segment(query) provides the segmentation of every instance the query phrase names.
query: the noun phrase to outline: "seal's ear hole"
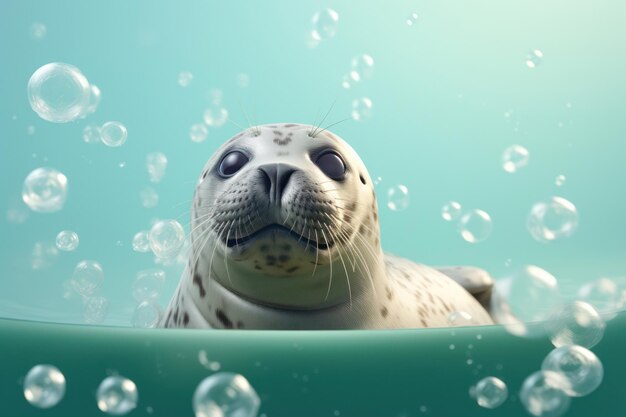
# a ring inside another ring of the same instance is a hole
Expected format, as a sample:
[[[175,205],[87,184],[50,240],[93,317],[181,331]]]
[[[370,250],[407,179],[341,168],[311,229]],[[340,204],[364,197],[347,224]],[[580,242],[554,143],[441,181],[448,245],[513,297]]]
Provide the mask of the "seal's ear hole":
[[[363,182],[361,183],[365,185],[366,183],[366,181],[363,175],[361,174],[359,176],[361,182]]]

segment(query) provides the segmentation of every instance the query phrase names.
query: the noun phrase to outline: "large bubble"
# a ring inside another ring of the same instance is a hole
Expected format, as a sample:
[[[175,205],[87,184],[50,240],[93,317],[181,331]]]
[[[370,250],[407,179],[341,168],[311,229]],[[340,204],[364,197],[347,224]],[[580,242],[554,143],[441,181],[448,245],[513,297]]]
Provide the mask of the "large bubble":
[[[528,412],[532,415],[538,417],[558,417],[564,414],[568,409],[572,399],[562,390],[567,386],[567,382],[561,374],[550,371],[537,371],[525,379],[520,394],[520,400]]]
[[[46,167],[34,169],[27,177],[24,182],[22,192],[23,201],[34,211],[42,213],[49,213],[58,211],[62,209],[65,203],[67,196],[67,179],[65,175],[55,169]]]
[[[156,256],[160,258],[171,258],[177,255],[179,251],[182,247],[184,242],[185,236],[184,230],[180,223],[175,220],[163,220],[154,224],[150,231],[149,235],[150,247]]]
[[[571,236],[577,230],[579,218],[577,210],[574,204],[570,201],[564,198],[555,196],[546,201],[539,202],[533,205],[527,219],[527,229],[533,238],[540,242],[549,242],[558,239]]]
[[[246,378],[238,374],[226,372],[221,372],[212,375],[204,379],[197,387],[193,397],[193,406],[196,417],[256,417],[260,406],[260,400],[258,395]]]
[[[602,364],[595,354],[584,347],[573,345],[567,345],[555,349],[547,355],[543,362],[542,367],[543,370],[556,372],[562,375],[565,379],[567,383],[563,390],[569,395],[576,397],[588,395],[592,392],[601,384],[604,374]]]
[[[114,415],[121,415],[126,414],[133,410],[136,406],[138,401],[138,393],[137,388],[134,382],[122,376],[110,376],[103,380],[97,389],[96,396],[98,408],[103,412]]]
[[[49,408],[55,406],[61,401],[65,394],[66,386],[65,376],[55,366],[43,364],[37,365],[30,370],[26,376],[24,382],[24,395],[26,399],[30,404],[39,408]]]
[[[577,301],[563,305],[561,309],[552,316],[550,321],[545,324],[553,344],[557,347],[568,345],[579,345],[588,348],[595,346],[603,337],[606,325],[603,319],[595,308],[586,302]]]
[[[92,91],[87,79],[78,68],[68,64],[55,62],[44,65],[34,72],[29,81],[27,89],[29,101],[32,109],[43,119],[51,122],[62,123],[73,121],[85,113],[90,104]]]

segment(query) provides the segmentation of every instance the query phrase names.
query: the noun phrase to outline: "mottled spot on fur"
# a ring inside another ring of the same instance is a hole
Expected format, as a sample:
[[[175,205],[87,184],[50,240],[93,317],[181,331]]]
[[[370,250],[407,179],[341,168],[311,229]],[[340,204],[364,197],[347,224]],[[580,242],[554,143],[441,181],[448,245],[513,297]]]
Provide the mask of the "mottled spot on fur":
[[[187,326],[189,322],[190,318],[188,313],[186,312],[185,311],[183,318],[183,322],[184,326]]]
[[[240,329],[244,328],[244,323],[240,320],[238,321],[237,322],[237,328]]]
[[[194,285],[195,283],[198,287],[201,298],[204,298],[206,294],[206,292],[203,285],[201,276],[196,272],[194,272],[193,279]]]
[[[225,328],[233,328],[233,323],[221,309],[216,309],[216,317]]]
[[[382,317],[385,318],[387,317],[388,313],[388,309],[386,307],[382,307],[381,312]]]

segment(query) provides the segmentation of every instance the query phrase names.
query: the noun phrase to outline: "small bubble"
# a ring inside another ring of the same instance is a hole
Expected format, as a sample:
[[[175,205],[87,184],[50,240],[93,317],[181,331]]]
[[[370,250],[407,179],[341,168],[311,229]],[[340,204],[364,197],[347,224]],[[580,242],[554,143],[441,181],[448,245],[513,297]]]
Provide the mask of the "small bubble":
[[[373,181],[373,184],[376,186],[380,184],[383,179],[381,176],[376,177]]]
[[[38,41],[44,39],[47,33],[47,28],[44,23],[37,22],[35,22],[30,25],[29,30],[29,34],[32,39]]]
[[[96,395],[98,408],[103,412],[114,415],[121,415],[126,414],[133,410],[136,406],[138,401],[138,395],[137,388],[134,382],[122,376],[109,376],[102,381],[97,390]]]
[[[371,117],[373,104],[371,100],[367,97],[363,97],[358,99],[353,100],[352,105],[351,117],[357,121],[361,121],[367,119]]]
[[[28,96],[31,107],[42,119],[56,123],[64,123],[72,121],[80,117],[88,106],[90,101],[91,89],[88,81],[78,68],[68,64],[60,63],[50,63],[41,67],[33,73],[28,83]]]
[[[351,61],[351,70],[349,74],[350,78],[355,82],[358,82],[371,77],[373,73],[374,64],[374,60],[371,56],[366,54],[364,54],[357,56],[353,57]]]
[[[139,193],[142,206],[145,208],[154,208],[158,204],[159,200],[159,196],[157,192],[151,187],[147,187],[143,189]]]
[[[189,71],[181,71],[178,76],[178,83],[181,87],[185,87],[189,86],[193,79],[193,74]]]
[[[245,73],[241,73],[237,75],[237,86],[240,88],[246,88],[249,86],[250,80],[250,76]]]
[[[546,325],[551,341],[555,347],[560,347],[566,345],[579,345],[588,348],[595,346],[603,337],[605,328],[605,322],[595,308],[586,302],[576,301],[564,305],[558,312],[554,314]]]
[[[501,380],[495,377],[487,377],[477,382],[475,390],[475,397],[477,402],[481,407],[491,409],[497,408],[505,402],[508,396],[508,389],[506,384]]]
[[[79,237],[74,231],[65,230],[58,233],[56,237],[56,246],[59,250],[67,252],[74,251],[78,247],[79,243]]]
[[[544,55],[542,51],[537,49],[536,49],[532,51],[527,55],[526,63],[527,67],[531,68],[535,68],[536,66],[540,65],[543,59]]]
[[[29,135],[34,135],[36,131],[36,130],[35,126],[31,125],[28,125],[30,126],[27,126],[26,133]]]
[[[535,240],[543,243],[571,236],[576,230],[578,226],[579,216],[575,205],[570,201],[561,197],[553,196],[549,200],[539,202],[533,205],[527,218],[526,226],[528,231]]]
[[[162,316],[162,311],[159,305],[152,301],[146,300],[137,305],[134,311],[131,321],[132,327],[143,328],[156,328]]]
[[[71,282],[76,291],[83,296],[87,297],[93,294],[102,284],[104,280],[104,272],[102,267],[98,262],[89,260],[83,260],[78,263],[75,268],[72,277]]]
[[[46,167],[34,169],[24,180],[22,191],[22,199],[31,210],[41,213],[49,213],[56,212],[62,209],[65,203],[67,196],[67,179],[65,175],[55,169]]]
[[[257,415],[261,402],[258,395],[246,378],[238,374],[227,372],[220,372],[212,375],[206,378],[199,384],[194,393],[193,400],[193,407],[196,417],[253,417]]]
[[[184,243],[185,235],[183,228],[177,220],[164,220],[156,223],[151,229],[149,235],[150,246],[155,255],[160,258],[171,258],[177,255]]]
[[[406,209],[409,205],[410,200],[409,197],[409,191],[407,187],[403,184],[399,184],[395,186],[388,189],[387,194],[387,204],[388,208],[394,211],[401,211]]]
[[[94,124],[91,124],[84,127],[83,132],[83,140],[85,143],[92,144],[100,143],[102,138],[101,127]]]
[[[320,41],[330,39],[336,35],[337,31],[339,16],[335,10],[329,8],[315,13],[312,18],[312,28],[311,35],[313,39]]]
[[[449,347],[450,350],[455,350],[455,346],[454,344],[450,344]]]
[[[350,75],[351,74],[347,74],[342,77],[342,79],[341,86],[345,89],[350,89],[353,81]]]
[[[133,250],[137,252],[146,253],[150,251],[149,231],[140,231],[134,235],[132,243]]]
[[[58,404],[63,398],[65,394],[66,386],[65,378],[58,368],[51,365],[41,364],[33,367],[27,374],[23,382],[24,395],[27,401],[32,405],[39,408],[50,408]]]
[[[115,121],[110,121],[103,124],[100,129],[101,135],[101,141],[106,145],[110,147],[117,147],[122,146],[125,142],[127,138],[127,130],[125,126],[119,122]]]
[[[583,347],[574,345],[567,345],[555,349],[547,355],[542,364],[542,370],[547,371],[553,371],[562,375],[568,384],[563,388],[567,395],[575,397],[579,397],[587,395],[594,391],[601,384],[603,377],[603,368],[602,364],[594,353]]]
[[[51,267],[55,261],[58,255],[58,250],[54,244],[46,242],[36,242],[33,247],[31,254],[31,265],[32,269],[37,270],[45,269]]]
[[[189,134],[192,141],[197,143],[201,143],[202,142],[206,139],[208,134],[208,130],[207,128],[204,124],[200,123],[196,123],[196,124],[191,125]]]
[[[167,157],[163,153],[159,152],[150,152],[146,157],[146,165],[149,176],[151,182],[156,183],[160,182],[163,178],[165,174],[168,162]]]
[[[164,271],[160,269],[146,269],[138,272],[133,283],[132,292],[134,299],[138,302],[149,300],[157,300],[164,284],[166,275]]]
[[[108,312],[108,308],[109,304],[108,300],[104,297],[98,296],[90,296],[84,299],[84,304],[83,317],[85,322],[91,324],[98,324],[103,322]]]
[[[555,178],[555,185],[559,187],[563,186],[565,184],[566,180],[566,179],[565,175],[561,175],[563,174],[559,175]]]
[[[418,18],[418,14],[416,13],[412,13],[406,18],[406,22],[407,26],[412,26],[417,22]]]
[[[502,166],[505,171],[509,173],[513,173],[517,172],[520,168],[524,167],[528,164],[529,158],[529,153],[527,149],[522,146],[518,145],[512,145],[505,150],[502,155]]]
[[[121,161],[123,162],[119,162],[118,165],[119,168],[124,168],[126,165],[126,161]]]
[[[523,405],[530,414],[537,417],[558,417],[564,414],[569,407],[571,400],[563,390],[567,383],[564,377],[557,373],[550,371],[537,371],[526,378],[520,392],[519,398]]]
[[[454,221],[458,219],[461,214],[462,207],[459,202],[454,201],[450,201],[444,205],[441,211],[441,215],[444,220],[449,221]]]
[[[463,215],[459,221],[458,228],[462,238],[469,243],[478,243],[484,241],[490,236],[493,229],[493,224],[490,215],[483,210],[475,209]]]
[[[203,115],[203,119],[206,125],[211,126],[218,127],[224,125],[228,119],[229,113],[227,109],[219,105],[213,105],[213,106],[205,110]]]

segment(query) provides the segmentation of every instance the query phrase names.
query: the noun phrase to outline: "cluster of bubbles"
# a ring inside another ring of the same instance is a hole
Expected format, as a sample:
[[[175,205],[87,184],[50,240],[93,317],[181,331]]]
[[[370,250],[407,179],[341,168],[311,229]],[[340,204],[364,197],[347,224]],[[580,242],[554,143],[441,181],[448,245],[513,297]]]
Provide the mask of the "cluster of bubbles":
[[[99,386],[96,393],[97,405],[99,409],[103,412],[114,415],[124,415],[136,408],[138,400],[138,391],[135,383],[131,380],[122,376],[110,376],[104,379]]]
[[[44,120],[56,123],[66,123],[86,116],[96,111],[101,98],[101,93],[98,87],[91,84],[78,68],[69,64],[54,62],[45,65],[36,70],[29,79],[27,87],[28,97],[31,108]]]
[[[227,372],[221,372],[212,375],[206,378],[199,384],[194,393],[193,398],[193,407],[196,417],[256,417],[261,403],[259,396],[244,376],[238,374]]]
[[[132,327],[153,328],[157,326],[162,316],[162,311],[160,306],[156,303],[164,284],[166,275],[164,271],[160,269],[147,269],[139,271],[136,275],[132,288],[132,294],[134,299],[138,303],[133,313],[131,320]]]
[[[192,401],[195,417],[256,417],[261,404],[258,394],[245,377],[239,374],[228,372],[218,372],[201,381],[194,392]],[[66,390],[66,380],[62,372],[54,366],[46,364],[41,364],[33,367],[24,378],[23,387],[24,398],[32,405],[42,409],[54,407],[64,398]],[[129,413],[137,407],[139,398],[137,386],[132,380],[120,375],[112,375],[102,380],[96,391],[96,400],[97,406],[102,412],[112,415],[124,415]],[[211,366],[211,371],[218,371],[220,367],[218,362],[214,362],[216,366]]]
[[[76,232],[65,230],[58,233],[56,237],[56,246],[60,251],[68,252],[76,250],[79,244],[79,238]]]
[[[159,201],[159,196],[155,189],[151,187],[146,187],[140,191],[139,196],[143,207],[148,209],[156,207]]]
[[[399,184],[392,187],[387,190],[387,206],[390,210],[395,211],[401,211],[406,209],[409,205],[410,200],[409,195],[409,191],[407,187],[403,184]]]
[[[529,151],[524,147],[520,145],[512,145],[504,150],[502,157],[502,167],[506,172],[510,173],[514,173],[528,164],[529,160]]]
[[[577,230],[579,219],[578,212],[575,205],[570,201],[562,197],[554,196],[548,200],[538,202],[533,205],[527,218],[526,227],[531,236],[536,240],[544,243],[571,236]]]
[[[83,131],[83,140],[85,143],[92,144],[102,143],[109,147],[120,147],[125,143],[128,136],[127,128],[119,121],[108,121],[100,126],[93,124],[86,125]]]
[[[46,167],[42,167],[34,170],[28,174],[24,181],[22,191],[22,198],[24,202],[31,210],[41,213],[49,213],[56,212],[62,209],[65,203],[67,197],[68,183],[67,177],[62,173],[52,168]]]
[[[538,417],[557,417],[563,415],[569,408],[571,401],[571,397],[580,397],[588,395],[597,389],[602,381],[604,373],[602,364],[594,353],[584,347],[576,345],[564,345],[553,350],[545,357],[540,371],[536,371],[525,379],[520,394],[520,400],[529,413]]]
[[[181,71],[178,76],[178,84],[182,87],[188,87],[191,83],[193,79],[193,74],[189,71]]]
[[[311,38],[315,41],[324,41],[333,38],[337,32],[339,18],[339,14],[334,9],[328,8],[323,10],[316,12],[311,19],[312,27],[310,34]]]
[[[202,142],[207,138],[208,134],[208,128],[202,123],[195,123],[197,124],[193,124],[190,128],[189,135],[192,141],[197,143],[201,143]]]
[[[418,19],[418,14],[416,13],[411,13],[406,19],[406,23],[408,27],[415,25]]]
[[[345,89],[352,88],[353,84],[361,82],[372,77],[374,69],[374,60],[372,56],[368,54],[362,54],[351,58],[351,67],[349,72],[343,76],[341,85]]]
[[[528,54],[525,62],[527,67],[532,69],[541,64],[541,63],[543,59],[544,55],[542,51],[538,49],[534,49],[529,53]]]
[[[105,297],[98,294],[104,282],[104,270],[102,266],[99,262],[92,260],[82,260],[76,264],[71,277],[63,283],[64,289],[64,298],[69,300],[78,296],[82,302],[83,310],[83,321],[90,324],[98,324],[103,322],[108,314],[109,300]]]
[[[353,120],[360,121],[371,117],[373,104],[370,98],[364,97],[353,99],[352,104],[351,116]]]
[[[490,215],[483,210],[475,209],[464,212],[460,203],[456,201],[449,201],[442,206],[441,211],[441,217],[448,222],[456,222],[458,231],[461,237],[466,241],[470,243],[478,243],[486,240],[491,235],[493,228],[493,223]]]
[[[149,176],[150,181],[153,183],[158,183],[162,180],[165,175],[166,170],[168,162],[167,157],[161,152],[152,152],[146,155],[146,166]]]

